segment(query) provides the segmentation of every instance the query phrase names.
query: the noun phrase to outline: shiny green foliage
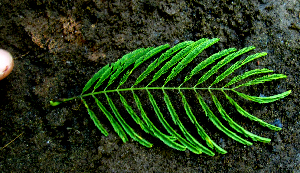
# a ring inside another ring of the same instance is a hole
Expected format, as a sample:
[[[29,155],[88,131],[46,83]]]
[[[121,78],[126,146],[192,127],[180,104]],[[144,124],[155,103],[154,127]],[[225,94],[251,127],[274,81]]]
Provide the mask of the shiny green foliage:
[[[246,64],[267,54],[264,52],[254,54],[242,59],[241,56],[255,48],[254,46],[247,47],[237,51],[235,48],[230,48],[211,55],[207,59],[201,60],[196,56],[220,40],[216,38],[212,39],[205,38],[194,42],[190,41],[182,42],[167,50],[170,46],[167,44],[154,48],[138,49],[124,56],[116,62],[107,65],[101,68],[85,85],[80,96],[61,100],[56,102],[51,101],[50,104],[56,106],[63,102],[75,99],[80,98],[84,104],[91,119],[99,130],[107,137],[108,133],[99,120],[84,98],[90,96],[93,98],[97,106],[110,122],[113,128],[124,143],[128,141],[127,134],[132,139],[149,148],[154,145],[147,140],[139,133],[134,130],[128,122],[129,118],[137,124],[138,124],[141,130],[159,139],[165,144],[174,149],[181,151],[188,150],[196,154],[204,153],[210,156],[215,156],[214,150],[222,154],[228,153],[222,148],[208,135],[207,130],[201,126],[201,119],[207,118],[216,128],[230,138],[244,145],[248,146],[253,144],[248,140],[258,141],[266,143],[272,141],[268,138],[259,136],[245,129],[231,118],[222,105],[217,96],[223,95],[233,107],[241,115],[259,123],[263,126],[276,131],[281,130],[281,128],[268,123],[252,115],[240,106],[231,95],[239,96],[242,99],[260,103],[268,103],[276,101],[289,95],[292,91],[287,91],[273,96],[261,97],[248,95],[237,90],[238,89],[268,82],[279,79],[286,78],[284,74],[269,74],[259,77],[259,75],[274,72],[266,68],[247,71],[240,75],[234,75],[234,72]],[[135,70],[145,64],[148,59],[148,65],[129,88],[123,87]],[[189,91],[194,93],[195,98],[199,103],[197,107],[190,106],[191,102],[187,98],[184,91]],[[184,76],[184,81],[177,86],[166,86],[172,81],[179,78],[179,76]],[[173,105],[174,101],[168,96],[172,92],[180,98],[181,105]],[[146,113],[145,108],[145,98],[151,106],[151,113]],[[191,132],[191,128],[183,125],[187,123],[194,125],[198,135]],[[120,99],[119,101],[111,99],[110,93],[116,93]],[[137,94],[138,91],[147,95],[142,102]],[[203,92],[208,93],[211,98],[210,103],[204,99]],[[161,101],[165,104],[158,103],[156,94],[163,93]],[[207,116],[198,117],[194,116],[199,112],[199,108]],[[182,71],[187,67],[191,68],[190,72],[186,74]],[[158,127],[153,122],[155,118],[162,126]],[[162,81],[160,86],[151,86],[160,81]],[[177,113],[182,108],[186,115]],[[194,84],[188,81],[193,78],[196,79]],[[150,61],[149,59],[157,55],[158,58]],[[124,108],[122,113],[119,104],[120,103]],[[144,81],[147,85],[138,86]],[[205,142],[206,146],[202,145],[200,141]],[[195,64],[196,60],[201,63]],[[204,87],[197,87],[202,84]],[[251,81],[246,79],[251,77]],[[183,87],[184,84],[189,87]],[[92,91],[87,93],[88,89]],[[228,65],[233,61],[232,65]],[[220,93],[216,96],[216,92]],[[123,113],[126,109],[127,113]],[[127,99],[131,97],[130,101]]]

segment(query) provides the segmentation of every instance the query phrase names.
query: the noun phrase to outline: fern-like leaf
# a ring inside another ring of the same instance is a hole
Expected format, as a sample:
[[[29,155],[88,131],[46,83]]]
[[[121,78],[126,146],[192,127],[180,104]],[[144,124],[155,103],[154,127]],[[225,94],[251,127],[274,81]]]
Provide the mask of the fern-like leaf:
[[[214,149],[219,153],[224,154],[228,152],[216,144],[209,136],[201,125],[201,118],[207,118],[221,131],[228,136],[244,145],[252,145],[252,143],[239,135],[242,135],[255,141],[267,143],[271,141],[269,138],[259,136],[246,130],[229,116],[214,92],[219,91],[224,94],[225,98],[233,105],[240,114],[272,130],[281,130],[281,128],[268,123],[252,115],[241,107],[233,98],[229,96],[229,93],[235,94],[244,99],[260,103],[266,103],[273,102],[288,96],[291,92],[290,90],[276,95],[265,97],[252,96],[236,90],[243,87],[247,87],[287,77],[282,74],[270,74],[247,81],[243,82],[244,79],[265,73],[272,73],[273,71],[265,68],[251,70],[237,76],[233,76],[234,71],[238,70],[244,65],[267,54],[264,52],[251,55],[242,60],[238,60],[213,80],[208,86],[200,88],[196,86],[201,84],[208,83],[208,79],[217,73],[221,68],[241,55],[256,48],[252,46],[244,48],[238,51],[234,48],[229,48],[214,54],[202,61],[193,68],[190,73],[186,75],[182,83],[178,86],[166,87],[167,83],[174,79],[187,66],[203,51],[220,40],[203,38],[195,42],[191,41],[181,42],[163,53],[148,66],[138,77],[132,86],[128,88],[122,86],[136,69],[146,61],[157,54],[168,48],[168,44],[160,46],[156,48],[141,48],[125,55],[115,63],[109,64],[100,69],[85,85],[80,96],[60,100],[55,102],[50,101],[51,106],[56,106],[63,102],[72,100],[77,98],[81,99],[91,119],[99,130],[107,137],[108,133],[84,98],[89,96],[93,97],[97,106],[108,119],[115,131],[124,142],[128,141],[126,133],[134,140],[147,147],[152,147],[153,144],[136,132],[126,121],[119,109],[115,104],[116,100],[113,100],[109,93],[116,93],[119,97],[122,104],[129,115],[140,127],[143,131],[157,138],[170,147],[177,150],[182,151],[187,149],[196,154],[204,153],[211,156],[216,154],[210,149]],[[177,93],[181,100],[184,111],[190,122],[194,125],[197,130],[199,137],[192,134],[182,121],[184,115],[178,115],[176,108],[172,105],[172,100],[169,96],[169,92]],[[151,120],[154,116],[149,117],[144,109],[143,103],[135,92],[145,91],[148,96],[149,102],[158,120],[161,124],[168,134],[166,134],[157,128]],[[190,106],[183,91],[192,91],[199,102],[199,106],[195,108]],[[157,99],[153,95],[153,91],[160,91],[164,94],[162,97],[169,113],[165,114],[161,111],[165,106],[157,103]],[[208,92],[217,111],[213,112],[214,109],[207,104],[202,95],[204,91]],[[194,87],[182,87],[191,79],[201,73],[203,73],[196,83],[190,85]],[[131,105],[122,93],[131,93],[136,109]],[[207,117],[196,117],[193,112],[197,112],[200,107]],[[213,88],[216,84],[220,85],[225,78],[232,78],[229,82],[220,87]],[[219,119],[217,113],[233,129],[229,130]],[[106,98],[108,107],[105,107],[103,103],[97,98],[101,96]],[[149,76],[151,80],[144,86],[138,85]],[[163,81],[161,86],[152,86],[154,82],[159,80]],[[217,61],[218,62],[204,73],[202,70]],[[199,142],[199,138],[206,142],[207,147]],[[167,116],[171,116],[172,122],[167,121]],[[169,73],[166,78],[161,78],[165,73]],[[91,92],[87,93],[88,90],[92,90]],[[119,83],[115,82],[119,79]]]

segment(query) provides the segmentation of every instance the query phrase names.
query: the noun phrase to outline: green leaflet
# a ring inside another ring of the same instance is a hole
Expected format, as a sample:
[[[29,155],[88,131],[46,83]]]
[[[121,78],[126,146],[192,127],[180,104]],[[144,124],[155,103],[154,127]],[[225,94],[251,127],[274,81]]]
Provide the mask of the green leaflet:
[[[95,81],[96,83],[96,80],[100,78],[103,74],[104,73],[109,70],[109,72],[111,68],[109,64],[108,64],[102,68],[89,80],[85,86],[82,91],[82,94],[90,88],[94,83]]]
[[[140,125],[143,130],[147,133],[149,133],[153,135],[151,132],[152,132],[144,122],[145,121],[142,121],[134,111],[131,106],[127,103],[126,99],[121,95],[122,94],[118,92],[118,93],[120,97],[120,99],[128,113],[129,113],[136,123]]]
[[[121,73],[131,65],[138,59],[142,57],[149,51],[153,49],[154,48],[149,48],[145,49],[139,49],[131,53],[127,54],[129,56],[125,56],[122,58],[121,59],[118,67],[120,68],[116,69],[115,73],[113,73],[110,77],[110,79],[106,87],[106,88],[111,85],[114,81],[114,80],[118,78]],[[116,66],[117,65],[113,66],[116,67]],[[119,60],[118,61],[119,63]]]
[[[148,86],[155,81],[162,75],[166,73],[172,67],[178,62],[185,57],[199,45],[208,40],[204,38],[199,40],[198,41],[191,44],[179,52],[171,58],[171,60],[166,63],[159,71],[155,73],[152,80],[148,85]]]
[[[192,112],[188,103],[186,100],[186,99],[182,92],[180,90],[180,94],[182,98],[182,100],[186,113],[189,117],[192,122],[196,126],[198,134],[200,135],[202,139],[206,141],[207,145],[211,148],[215,148],[219,153],[226,154],[227,152],[227,151],[223,149],[219,146],[207,135],[205,131],[202,127],[198,122],[196,119],[196,118]]]
[[[267,73],[273,72],[273,70],[265,69],[266,68],[262,69],[257,69],[246,72],[243,74],[239,76],[234,77],[231,81],[227,83],[224,87],[227,87],[246,78],[256,74]]]
[[[169,136],[164,134],[154,126],[154,125],[147,116],[138,97],[133,91],[134,98],[137,104],[138,108],[141,112],[141,115],[148,126],[151,129],[155,136],[161,140],[167,145],[173,148],[182,151],[186,148],[174,141],[178,139],[174,136]]]
[[[248,100],[260,103],[268,103],[276,101],[283,98],[287,96],[291,93],[291,90],[287,91],[283,93],[267,97],[262,97],[250,96],[239,92],[232,90],[240,96]]]
[[[129,76],[133,71],[135,69],[145,61],[147,60],[156,54],[169,47],[169,45],[167,44],[160,46],[149,51],[143,56],[142,56],[136,60],[134,66],[132,70],[127,71],[127,72],[123,77],[120,82],[118,87],[119,87],[123,84],[125,83]]]
[[[235,106],[238,112],[242,115],[250,119],[250,120],[259,122],[261,125],[269,128],[272,130],[277,130],[275,131],[281,130],[281,128],[267,123],[260,119],[252,115],[239,106],[237,102],[236,102],[223,91],[224,94],[231,104]]]
[[[101,132],[103,134],[106,136],[108,136],[108,133],[101,124],[100,122],[93,111],[90,109],[89,108],[85,100],[82,98],[82,101],[87,109],[88,113],[96,126]]]
[[[157,59],[149,65],[147,69],[138,77],[134,85],[133,86],[137,85],[138,84],[149,75],[149,73],[153,71],[156,68],[163,62],[168,59],[171,55],[184,48],[194,42],[190,41],[187,41],[178,44],[172,48],[168,50],[164,53]]]
[[[232,128],[236,130],[238,132],[243,134],[247,137],[250,137],[252,140],[267,143],[271,141],[271,139],[267,138],[261,137],[250,132],[245,129],[232,120],[231,118],[226,112],[223,108],[221,104],[218,100],[217,97],[212,94],[212,92],[210,92],[214,102],[217,108],[222,116],[222,118],[226,120]]]
[[[273,75],[269,75],[258,78],[245,83],[240,85],[234,88],[238,88],[243,86],[247,86],[254,85],[267,82],[268,81],[276,80],[277,79],[285,78],[288,76],[281,74],[271,74]]]
[[[153,144],[152,144],[146,140],[144,139],[135,132],[134,131],[125,121],[120,114],[117,109],[113,102],[109,97],[107,94],[105,94],[108,102],[112,110],[119,122],[123,128],[131,138],[137,141],[141,144],[147,147],[152,147]]]
[[[185,57],[179,62],[175,68],[173,68],[170,74],[167,78],[164,85],[166,85],[166,83],[174,78],[179,72],[183,70],[183,68],[187,66],[193,59],[205,49],[209,47],[219,41],[219,39],[212,39],[210,40],[209,40],[202,42],[193,50]]]
[[[84,97],[93,97],[96,105],[109,121],[116,132],[125,144],[128,140],[126,133],[134,140],[145,146],[150,148],[153,144],[136,133],[129,123],[124,121],[132,118],[140,127],[146,133],[159,139],[168,146],[174,149],[181,151],[189,150],[195,154],[199,154],[204,153],[210,156],[214,156],[213,149],[219,153],[224,154],[228,152],[222,148],[207,134],[202,126],[201,119],[206,118],[229,137],[237,141],[243,145],[252,145],[252,143],[238,135],[237,132],[252,140],[266,143],[271,142],[269,138],[258,136],[253,133],[248,131],[238,124],[227,114],[218,98],[214,93],[220,91],[241,115],[258,122],[263,126],[267,127],[272,130],[281,130],[281,128],[268,123],[252,115],[241,107],[233,98],[229,97],[228,93],[236,93],[240,98],[260,103],[270,103],[284,98],[290,94],[291,90],[271,96],[265,97],[252,96],[248,94],[237,91],[238,88],[245,87],[250,87],[257,84],[264,85],[270,81],[286,78],[286,75],[280,74],[272,74],[255,78],[249,81],[242,81],[246,78],[265,73],[272,73],[273,71],[265,68],[251,70],[239,75],[233,76],[234,72],[240,69],[244,65],[267,54],[265,52],[253,54],[248,56],[244,59],[238,60],[226,69],[209,84],[207,84],[209,78],[215,74],[224,66],[228,64],[236,58],[254,49],[254,47],[250,46],[237,51],[235,48],[230,48],[211,55],[198,64],[187,74],[182,74],[182,70],[190,64],[203,50],[208,48],[219,40],[218,38],[210,39],[204,38],[197,41],[188,41],[180,43],[165,51],[170,46],[167,44],[154,48],[141,48],[125,55],[116,62],[107,65],[102,68],[87,82],[82,91],[81,95],[75,97],[54,101],[50,101],[50,105],[57,106],[64,102],[76,99],[81,99],[91,119],[100,132],[107,137],[108,133],[101,124],[97,114],[90,107]],[[142,65],[147,60],[157,54],[161,54],[158,58],[152,61],[144,71],[139,75],[130,87],[125,88],[123,84],[128,81],[130,75]],[[184,94],[183,90],[192,92],[199,102],[199,106],[193,107],[188,103],[188,98]],[[178,86],[165,87],[166,83],[183,75],[183,82]],[[167,93],[172,93],[181,98],[182,105],[173,106],[174,103]],[[191,122],[199,134],[192,137],[191,128],[185,126],[183,120]],[[202,97],[203,92],[209,93],[211,97],[211,103],[215,105],[210,107]],[[157,119],[168,134],[164,133],[152,122],[153,118]],[[162,93],[161,98],[165,103],[161,105],[156,104],[159,96],[154,98],[152,92],[157,94]],[[196,76],[200,77],[197,83],[189,83],[186,85],[194,87],[181,87],[186,83]],[[148,116],[144,108],[147,102],[151,105],[152,113]],[[206,116],[197,117],[193,114],[198,110],[203,110]],[[222,117],[233,130],[230,130],[220,122],[219,117]],[[110,108],[106,108],[98,98],[103,96]],[[141,101],[136,92],[146,93],[148,97],[144,97]],[[120,112],[120,108],[115,103],[117,102],[124,106],[126,112]],[[183,114],[178,115],[175,109],[184,109]],[[151,86],[155,81],[162,83],[160,86]],[[172,122],[167,121],[166,116],[171,116]],[[222,84],[220,88],[212,88],[217,84]],[[140,86],[142,81],[147,82],[146,86]],[[201,88],[197,87],[199,84],[208,85]],[[111,93],[115,93],[119,99],[115,99]],[[205,141],[207,147],[202,144],[199,140]],[[90,88],[94,88],[92,92],[86,93]],[[167,74],[167,78],[162,78],[163,74]],[[212,65],[211,69],[207,69],[208,65]],[[187,115],[187,119],[182,118]],[[225,84],[224,81],[230,81]],[[173,128],[177,127],[178,131]]]
[[[150,101],[154,109],[154,110],[160,121],[164,127],[168,132],[171,135],[176,137],[184,146],[180,146],[182,147],[179,149],[177,150],[183,151],[187,148],[185,147],[191,147],[189,143],[176,132],[168,123],[164,118],[163,115],[158,107],[158,105],[157,105],[155,100],[149,91],[147,90],[149,98]],[[191,150],[191,151],[195,151],[193,150],[195,149]]]
[[[92,95],[95,100],[96,103],[100,109],[106,116],[112,125],[116,133],[117,133],[124,143],[128,141],[128,139],[125,133],[119,124],[114,118],[111,114],[103,105],[94,95]],[[82,100],[83,102],[85,101],[83,100]]]
[[[196,75],[198,73],[207,66],[213,63],[220,58],[229,54],[237,50],[234,48],[228,48],[230,49],[226,49],[220,52],[214,54],[205,60],[200,63],[191,71],[189,75],[185,77],[185,79],[183,83],[184,83],[190,79],[192,78],[192,76]]]
[[[222,131],[227,135],[233,139],[245,145],[252,145],[252,143],[242,138],[236,134],[225,127],[213,113],[204,101],[202,97],[196,92],[196,95],[201,106],[204,109],[205,113],[217,128]]]
[[[241,60],[236,62],[236,63],[229,68],[215,79],[215,80],[210,86],[210,87],[215,84],[219,82],[229,75],[242,66],[247,63],[251,61],[266,55],[268,54],[264,52],[262,53],[256,53],[258,54],[248,56],[245,60],[241,61]]]
[[[179,119],[179,117],[176,112],[176,111],[173,106],[169,97],[163,89],[164,97],[164,99],[168,109],[171,115],[174,122],[174,124],[178,125],[181,130],[188,141],[194,145],[198,147],[199,150],[206,154],[211,155],[209,156],[214,156],[215,154],[210,150],[198,142],[187,130],[184,126]]]
[[[102,84],[109,76],[112,72],[111,69],[112,71],[112,66],[108,68],[107,68],[105,72],[103,72],[103,73],[94,87],[94,92],[101,84],[102,86]]]
[[[230,54],[224,58],[224,59],[220,61],[210,70],[206,73],[200,78],[195,86],[196,86],[204,82],[205,81],[214,74],[222,67],[231,61],[235,58],[255,48],[256,47],[251,46],[249,47],[247,47],[242,49],[237,52]]]

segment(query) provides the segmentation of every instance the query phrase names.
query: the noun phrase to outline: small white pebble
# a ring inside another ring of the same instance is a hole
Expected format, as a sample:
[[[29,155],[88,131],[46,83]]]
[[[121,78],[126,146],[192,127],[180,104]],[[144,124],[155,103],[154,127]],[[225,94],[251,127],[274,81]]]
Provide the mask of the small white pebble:
[[[2,49],[0,49],[0,80],[1,80],[8,76],[12,70],[14,65],[13,59],[11,54],[7,51]]]

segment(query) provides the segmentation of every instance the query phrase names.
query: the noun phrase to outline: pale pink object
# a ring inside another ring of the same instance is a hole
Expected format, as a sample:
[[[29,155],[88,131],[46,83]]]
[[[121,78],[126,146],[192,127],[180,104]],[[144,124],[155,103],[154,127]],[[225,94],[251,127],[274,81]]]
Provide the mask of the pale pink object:
[[[9,75],[13,68],[14,64],[12,56],[8,51],[1,49],[0,50],[0,80],[4,79],[5,77]]]

